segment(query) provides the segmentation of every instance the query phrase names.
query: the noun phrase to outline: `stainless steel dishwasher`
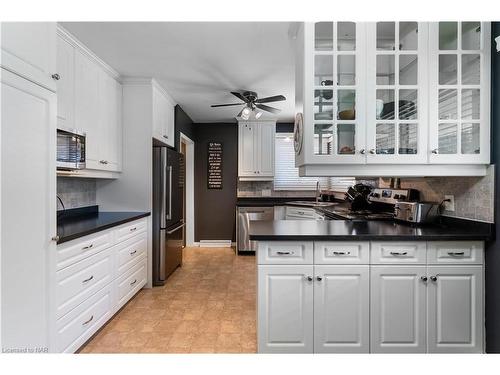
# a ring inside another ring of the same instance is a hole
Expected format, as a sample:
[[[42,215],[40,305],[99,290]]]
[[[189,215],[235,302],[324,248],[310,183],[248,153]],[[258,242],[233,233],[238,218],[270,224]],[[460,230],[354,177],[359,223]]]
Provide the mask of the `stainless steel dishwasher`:
[[[255,252],[257,248],[257,241],[250,241],[249,236],[249,231],[250,221],[255,220],[274,220],[274,207],[238,207],[237,220],[237,252]]]

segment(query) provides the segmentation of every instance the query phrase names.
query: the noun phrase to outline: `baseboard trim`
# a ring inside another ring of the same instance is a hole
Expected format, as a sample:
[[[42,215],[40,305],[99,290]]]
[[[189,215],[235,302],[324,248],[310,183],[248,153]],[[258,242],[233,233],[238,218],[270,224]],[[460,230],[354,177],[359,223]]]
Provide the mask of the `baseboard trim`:
[[[230,240],[200,240],[198,244],[199,247],[231,247],[232,245],[232,241]]]

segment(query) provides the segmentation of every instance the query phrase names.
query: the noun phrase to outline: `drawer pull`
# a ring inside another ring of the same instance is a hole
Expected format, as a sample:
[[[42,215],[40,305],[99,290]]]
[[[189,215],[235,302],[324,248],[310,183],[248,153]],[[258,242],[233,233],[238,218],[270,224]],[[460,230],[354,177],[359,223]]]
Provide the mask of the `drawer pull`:
[[[405,256],[409,253],[405,252],[390,252],[391,255],[396,256]]]
[[[138,229],[136,228],[138,227],[134,227],[130,229],[130,232],[132,232]]]
[[[349,255],[351,254],[350,251],[345,252],[343,251],[333,251],[333,255]]]
[[[308,281],[313,281],[313,277],[311,276],[305,276],[305,279]]]
[[[81,249],[83,250],[87,250],[93,248],[93,243],[87,246],[85,246]]]
[[[93,275],[91,276],[87,279],[83,280],[82,283],[86,283],[90,281],[95,277]]]
[[[450,251],[449,253],[448,251],[448,255],[453,256],[463,256],[465,254],[462,250],[462,252],[454,252]]]
[[[130,252],[130,255],[135,255],[133,254],[137,253],[137,250],[133,250],[135,251]]]
[[[134,280],[134,281],[129,284],[132,286],[137,282],[137,279]]]
[[[91,322],[94,318],[93,314],[88,320],[82,323],[83,327],[84,326]]]
[[[293,252],[287,251],[277,251],[276,254],[279,255],[289,255],[293,254]]]

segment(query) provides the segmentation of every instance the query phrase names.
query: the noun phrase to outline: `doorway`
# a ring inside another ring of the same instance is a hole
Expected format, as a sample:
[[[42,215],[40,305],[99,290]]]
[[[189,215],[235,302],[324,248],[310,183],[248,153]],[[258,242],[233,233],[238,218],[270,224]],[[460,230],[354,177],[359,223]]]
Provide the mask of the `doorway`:
[[[183,206],[185,222],[186,222],[184,240],[184,245],[189,247],[194,246],[194,141],[182,133],[180,133],[180,152],[184,157],[184,173],[183,202],[184,202]]]

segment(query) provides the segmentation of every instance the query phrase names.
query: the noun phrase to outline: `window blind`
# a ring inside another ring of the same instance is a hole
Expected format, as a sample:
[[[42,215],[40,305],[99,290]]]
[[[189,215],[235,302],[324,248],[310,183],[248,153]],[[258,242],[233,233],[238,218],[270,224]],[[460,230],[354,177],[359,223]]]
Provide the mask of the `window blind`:
[[[293,133],[277,133],[275,141],[275,166],[274,189],[277,190],[315,190],[317,181],[319,181],[322,189],[328,189],[340,191],[346,191],[348,187],[354,185],[355,179],[351,177],[300,177],[298,173],[298,168],[295,167],[295,155],[293,143]]]

